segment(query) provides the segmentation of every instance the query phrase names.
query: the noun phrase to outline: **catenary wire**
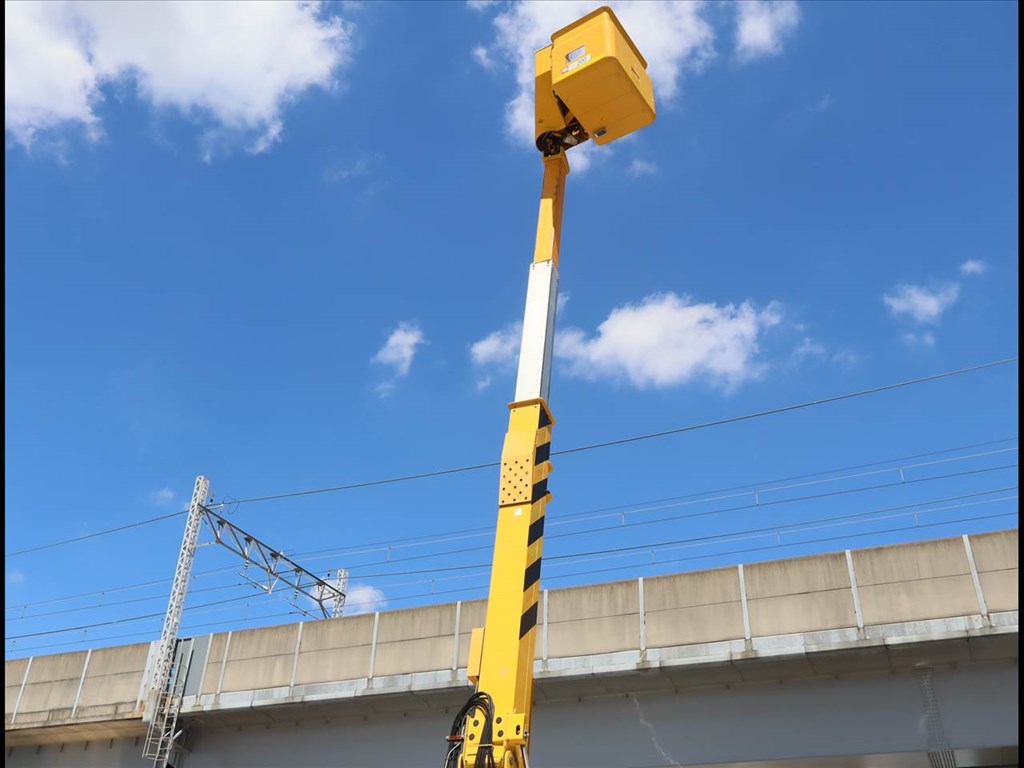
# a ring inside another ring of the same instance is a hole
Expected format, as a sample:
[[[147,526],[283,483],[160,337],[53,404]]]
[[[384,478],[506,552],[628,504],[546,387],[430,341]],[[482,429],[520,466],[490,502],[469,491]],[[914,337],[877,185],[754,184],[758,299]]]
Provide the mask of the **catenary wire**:
[[[760,480],[737,485],[634,503],[602,507],[574,513],[551,513],[552,525],[562,525],[574,522],[573,518],[599,513],[626,509],[643,504],[650,504],[687,499],[731,491],[736,491],[763,485],[795,481],[833,473],[860,469],[911,460],[1014,441],[1019,437],[1014,437],[978,442],[955,447],[824,470],[781,478]],[[339,554],[349,554],[366,551],[380,551],[389,545],[393,548],[438,542],[439,538],[460,534],[487,534],[495,532],[494,526],[485,526],[437,534],[427,534],[399,539],[391,539],[343,548],[336,548],[290,553],[295,557],[328,553]],[[952,458],[957,460],[1019,450],[1015,447],[996,451]],[[898,465],[883,471],[897,471],[901,468],[909,468],[905,465]],[[823,483],[845,478],[826,478]]]
[[[970,517],[927,524],[918,524],[871,532],[797,542],[783,543],[710,554],[669,559],[655,562],[581,571],[544,577],[546,582],[578,576],[632,569],[653,567],[679,562],[705,559],[721,556],[797,546],[801,545],[854,538],[870,535],[881,535],[886,533],[948,525],[1014,516],[1016,512]],[[485,590],[486,584],[440,591],[433,591],[389,599],[389,603],[439,595],[452,594],[470,591]],[[184,631],[188,631],[204,626],[217,626],[289,615],[297,615],[301,611],[295,610],[268,616],[219,621],[201,625],[193,625]],[[134,637],[150,633],[141,632],[96,639],[114,639],[122,637]],[[81,644],[83,641],[71,642],[40,647],[52,647]],[[49,634],[44,632],[12,637],[5,640]],[[41,646],[18,649],[20,650],[32,650]],[[375,600],[371,604],[379,602]]]
[[[62,540],[5,553],[4,557],[8,558],[70,544],[76,543],[106,535],[120,532],[152,523],[170,519],[187,514],[189,510],[183,510],[137,521],[96,532]]]
[[[633,508],[621,514],[634,514],[654,509],[705,503],[744,496],[752,492],[707,498],[706,494],[762,486],[766,483],[776,483],[873,466],[884,463],[905,461],[967,449],[1007,442],[1018,438],[1013,437],[976,443],[945,449],[880,461],[825,470],[818,472],[744,484],[687,495],[604,508],[554,517],[549,526],[580,523],[613,515],[600,515],[579,519],[584,516],[616,509]],[[351,555],[431,544],[476,537],[493,533],[494,527],[478,528],[479,533],[458,535],[452,532],[438,536],[393,541],[390,546],[386,546],[389,542],[377,542],[360,548],[350,547],[345,548],[294,553],[294,557],[326,553]],[[6,606],[4,610],[14,610],[90,597],[101,597],[118,592],[170,583],[171,579],[156,580],[75,595]],[[1016,448],[1007,448],[998,450],[953,457],[932,462],[927,462],[910,465],[903,464],[889,467],[870,474],[880,474],[981,457],[1019,450]],[[235,566],[198,571],[193,578],[233,571]],[[813,481],[806,485],[847,480],[861,475],[841,475]],[[392,559],[362,565],[361,567],[431,557],[436,555],[424,555],[396,560]],[[680,499],[695,500],[655,507],[643,508],[642,505]],[[765,494],[783,489],[776,487],[760,487],[758,493]],[[306,558],[306,562],[324,558]],[[160,595],[148,599],[160,599]]]
[[[570,448],[551,452],[552,456],[567,455],[726,425],[795,411],[940,380],[1017,362],[1016,356],[862,390],[702,423]],[[351,490],[424,479],[494,467],[498,466],[500,462],[488,462],[466,466],[350,484],[232,500],[231,504],[243,504]]]
[[[886,385],[727,418],[708,422],[554,451],[551,456],[572,454],[690,432],[713,427],[737,423],[833,403],[935,381],[1017,362],[1018,357],[1012,357]],[[467,466],[351,484],[232,500],[233,505],[305,496],[392,484],[478,470],[498,466],[499,462],[487,462]],[[185,510],[73,538],[26,548],[5,554],[5,558],[13,557],[82,541],[186,514]]]
[[[127,600],[104,603],[32,614],[5,618],[5,623],[18,621],[92,610],[101,610],[116,606],[156,600],[168,600],[168,596],[165,592],[157,595]],[[241,583],[190,589],[189,594],[193,594],[214,591],[220,591],[248,585]]]
[[[1012,512],[962,518],[932,523],[918,524],[862,533],[820,538],[812,540],[771,544],[703,555],[694,555],[655,562],[576,572],[545,577],[545,582],[597,573],[605,573],[630,569],[647,568],[675,563],[788,548],[813,544],[852,539],[867,536],[975,522],[1017,516],[1017,511]],[[183,631],[189,631],[208,626],[218,626],[299,614],[297,610],[282,613],[232,620],[227,620],[198,625],[192,625]],[[389,598],[389,602],[394,602],[431,596],[485,590],[487,585],[477,585],[450,590],[430,592],[396,598]],[[23,651],[45,648],[80,644],[84,641],[18,648]],[[134,633],[94,639],[98,642],[110,639],[141,636],[147,633]],[[25,636],[36,636],[43,633],[35,633]]]
[[[599,515],[589,518],[570,520],[559,520],[553,521],[552,525],[563,523],[576,523],[613,516],[625,518],[625,515],[679,506],[689,506],[700,503],[708,503],[749,495],[750,491],[742,494],[734,494],[723,496],[699,498],[695,500],[679,496],[690,500],[653,507],[638,507],[635,503],[632,510],[614,515]],[[954,461],[962,460],[1017,450],[1016,448],[987,452],[980,454],[972,454],[913,465],[904,465],[900,467],[891,467],[872,474],[893,472],[911,468],[916,468]],[[150,597],[113,603],[109,603],[38,614],[10,619],[15,620],[33,618],[92,609],[101,609],[114,605],[161,599],[167,599],[162,595],[155,595]],[[375,565],[383,565],[398,562],[405,562],[420,559],[427,559],[450,554],[487,549],[490,548],[485,546],[470,548],[465,548],[455,551],[451,550],[408,557],[363,564],[363,568]],[[781,502],[759,502],[753,505],[743,505],[722,510],[699,513],[695,516],[700,516],[729,511],[733,511],[751,508],[757,506],[773,506]],[[628,527],[666,521],[688,517],[688,515],[683,515],[651,521],[639,521],[635,523],[615,525],[609,528],[620,529],[624,525]],[[823,482],[836,482],[861,476],[863,475],[847,475],[845,476],[837,476],[815,481],[801,485],[819,484]],[[48,604],[62,599],[49,600],[6,607],[6,610],[23,609],[37,605]],[[233,571],[236,567],[232,567],[213,569],[196,573],[194,578],[202,576]],[[421,541],[420,546],[429,543],[442,543],[453,540],[468,538],[468,536],[458,536],[447,538],[439,538]],[[907,484],[905,482],[901,482],[866,488],[850,489],[842,493],[848,493]],[[784,489],[790,489],[795,486],[762,487],[758,493],[765,494]],[[603,529],[589,529],[582,531],[552,536],[548,539],[564,536],[582,535],[591,532],[599,532]],[[340,552],[357,554],[382,550],[378,549],[356,550],[347,549]],[[792,499],[782,500],[781,504],[795,501],[806,500],[803,496]],[[925,478],[922,480],[939,479],[945,479],[952,476],[958,476],[958,473],[953,475],[945,475],[932,478]],[[98,594],[103,597],[112,590],[108,590]],[[306,563],[323,557],[317,558],[307,558]],[[82,597],[96,596],[96,593],[84,595]],[[487,528],[485,532],[493,532],[493,528]],[[807,498],[819,498],[818,494]],[[317,553],[325,551],[318,549]],[[225,587],[216,587],[215,589],[221,589]],[[204,591],[202,588],[194,591]],[[303,554],[299,552],[296,556]],[[150,582],[144,585],[149,586]],[[648,502],[639,502],[643,504]]]
[[[471,565],[441,566],[433,568],[363,574],[358,577],[362,579],[382,578],[474,569],[485,569],[490,567],[490,563],[478,563]],[[1008,486],[1001,488],[970,494],[920,502],[877,510],[874,512],[892,511],[898,509],[905,509],[928,504],[939,503],[1012,490],[1017,486]],[[549,564],[553,561],[562,559],[602,553],[610,550],[601,550],[596,552],[575,553],[570,555],[550,556],[545,557],[544,561]],[[636,547],[642,551],[654,546],[659,546],[665,542],[653,543]],[[756,505],[743,506],[742,509],[754,509]],[[630,548],[624,547],[617,547],[614,551],[622,551]],[[771,526],[771,531],[780,526]],[[736,511],[731,508],[723,511]],[[798,500],[807,500],[807,498],[802,498]]]
[[[99,622],[62,629],[43,631],[18,635],[6,636],[4,641],[26,637],[42,635],[56,634],[124,623],[162,617],[166,615],[166,611],[131,617],[126,617]],[[244,595],[187,607],[183,610],[193,610],[251,599],[254,596],[251,593]]]
[[[795,532],[782,530],[795,526],[808,526],[813,523],[846,518],[860,518],[853,521],[866,523],[894,516],[885,516],[880,513],[901,510],[911,510],[895,516],[906,516],[915,514],[928,514],[938,511],[945,511],[1011,500],[1015,500],[1017,496],[983,500],[933,509],[913,510],[913,507],[975,498],[1017,489],[1017,485],[1001,488],[969,494],[944,498],[832,517],[766,527],[749,531],[732,531],[684,540],[688,542],[714,539],[747,538],[751,531],[758,532],[756,537]],[[388,582],[379,584],[383,588],[390,589],[415,585],[474,578],[479,574],[462,574],[400,582]],[[589,552],[567,554],[564,560],[549,555],[544,561],[548,567],[562,567],[570,559],[586,558],[585,562],[609,559],[615,559],[618,555],[589,557]],[[379,578],[401,575],[427,574],[450,570],[469,570],[484,571],[490,568],[488,563],[469,566],[460,566],[456,569],[433,569],[403,574],[388,574]],[[669,543],[664,546],[660,542],[654,544],[651,549],[637,551],[631,554],[677,548]],[[545,572],[545,580],[551,577]],[[878,517],[868,517],[871,515],[882,515]]]
[[[788,533],[800,532],[802,526],[820,523],[834,523],[855,518],[862,518],[859,522],[871,522],[867,516],[976,496],[986,494],[972,494],[968,496],[955,497],[856,513],[828,517],[810,521],[751,529],[730,533],[651,543],[633,546],[562,555],[547,558],[548,562],[615,553],[619,557],[625,552],[642,552],[698,542],[706,542],[755,533],[775,533],[794,527]],[[58,634],[162,617],[164,612],[131,617],[126,617],[67,628],[49,630],[6,636],[5,641],[45,635]],[[188,607],[184,610],[190,611],[253,599],[252,592],[242,596],[219,600]],[[488,567],[488,563],[471,566],[433,569],[427,572],[438,572],[450,570],[480,569]],[[904,513],[917,515],[960,508],[955,506]],[[993,490],[985,493],[994,493],[1012,489],[1016,486],[1010,488]],[[989,503],[1013,499],[999,499],[981,503]],[[278,594],[286,596],[286,590]]]
[[[636,548],[619,548],[551,557],[546,560],[548,567],[565,565],[567,560],[591,562],[628,557],[650,552],[653,556],[656,552],[682,548],[705,546],[717,543],[764,537],[770,535],[778,536],[843,525],[872,523],[880,520],[954,510],[1018,499],[1013,496],[888,515],[882,513],[910,509],[914,507],[968,499],[1016,489],[1016,485],[993,490],[920,502],[912,504],[828,517],[814,520],[710,535],[680,540],[643,545]],[[390,589],[439,582],[481,577],[479,572],[431,579],[423,579],[382,585]],[[187,611],[219,605],[227,601],[220,601],[186,608]],[[489,565],[481,564],[476,566],[465,566],[463,570],[485,570]],[[546,581],[564,577],[548,573],[544,576]],[[238,601],[262,596],[250,594],[234,599]],[[287,589],[274,594],[273,598],[287,597]],[[350,603],[349,607],[377,603],[373,600],[366,603]],[[229,587],[248,586],[240,583]],[[425,573],[439,572],[435,569]],[[400,601],[406,598],[393,598]]]
[[[759,502],[675,516],[649,521],[639,521],[601,528],[558,534],[549,538],[563,538],[610,530],[618,530],[656,523],[767,507],[772,507],[804,501],[835,497],[890,488],[902,487],[940,480],[968,476],[1017,467],[1017,463],[1002,466],[907,480],[824,493],[812,494],[774,501]],[[407,562],[470,552],[491,550],[490,544],[471,547],[463,547],[458,549],[372,562],[349,567],[350,574],[361,569],[379,565],[383,566],[395,563]],[[367,578],[383,574],[361,574],[359,578]],[[300,562],[310,562],[316,558],[307,558]]]
[[[1013,448],[981,454],[976,454],[937,461],[889,468],[875,472],[833,477],[794,485],[769,487],[724,495],[694,498],[697,494],[626,505],[618,508],[620,512],[599,514],[590,512],[568,515],[552,516],[553,520],[546,524],[546,528],[556,526],[582,523],[600,519],[619,518],[644,512],[738,498],[754,494],[758,497],[763,494],[832,482],[903,471],[908,469],[917,468],[1018,450]],[[432,544],[466,540],[493,534],[496,529],[492,526],[478,529],[479,532],[460,534],[455,532],[414,542],[387,546],[371,545],[364,549],[346,548],[293,553],[291,557],[304,558],[304,562],[311,562],[324,557],[308,557],[308,555],[355,555],[396,550]],[[955,477],[1017,466],[1013,464],[963,473],[956,473],[894,483],[882,484],[848,491],[872,490],[931,480]],[[468,551],[465,547],[458,550],[449,550],[434,554],[421,555],[396,559],[392,558],[372,564],[380,564],[432,557]],[[752,506],[769,506],[781,502],[764,502]],[[647,504],[658,504],[658,506],[642,506]],[[470,549],[484,549],[488,547],[475,547]],[[620,528],[624,525],[617,525],[613,528]],[[595,512],[605,512],[607,508]],[[817,495],[805,498],[818,498]],[[602,529],[589,529],[584,532]],[[783,500],[792,501],[801,499]],[[647,523],[634,523],[638,525]]]

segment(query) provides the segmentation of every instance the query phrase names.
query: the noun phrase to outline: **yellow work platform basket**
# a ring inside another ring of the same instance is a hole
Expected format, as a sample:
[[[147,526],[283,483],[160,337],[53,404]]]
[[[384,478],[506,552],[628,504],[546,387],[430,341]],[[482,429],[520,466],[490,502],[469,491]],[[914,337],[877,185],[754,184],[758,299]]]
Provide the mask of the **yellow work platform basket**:
[[[652,123],[656,117],[652,81],[646,71],[647,63],[610,8],[603,6],[552,35],[551,72],[553,90],[596,143],[603,145]]]

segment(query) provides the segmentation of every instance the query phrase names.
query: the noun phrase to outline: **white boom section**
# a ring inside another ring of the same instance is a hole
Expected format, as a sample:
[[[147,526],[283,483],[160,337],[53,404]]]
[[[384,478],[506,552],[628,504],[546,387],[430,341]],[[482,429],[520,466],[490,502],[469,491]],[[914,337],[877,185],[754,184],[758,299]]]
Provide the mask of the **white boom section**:
[[[548,401],[553,351],[558,291],[558,270],[552,259],[531,264],[529,278],[515,398],[515,403],[538,398]]]

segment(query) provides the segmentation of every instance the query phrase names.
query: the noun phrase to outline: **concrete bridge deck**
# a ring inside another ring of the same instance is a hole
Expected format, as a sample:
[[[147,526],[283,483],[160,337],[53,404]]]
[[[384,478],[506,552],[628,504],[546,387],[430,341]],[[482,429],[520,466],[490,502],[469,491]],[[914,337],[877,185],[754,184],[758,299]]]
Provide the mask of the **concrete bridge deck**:
[[[772,758],[792,760],[883,753],[942,754],[960,749],[960,765],[972,764],[966,750],[1003,750],[995,760],[1016,760],[1016,747],[1017,655],[1017,530],[1006,531],[543,592],[537,649],[537,717],[546,723],[534,743],[537,765],[583,765],[553,733],[573,734],[572,718],[590,718],[592,765],[635,765],[613,748],[616,717],[641,726],[628,748],[654,750],[647,765],[714,763]],[[189,641],[191,657],[181,722],[193,731],[191,765],[272,765],[273,740],[244,763],[224,756],[248,754],[236,734],[261,732],[285,724],[314,735],[331,723],[330,733],[345,732],[346,757],[317,753],[312,735],[299,738],[291,765],[408,765],[386,756],[389,744],[375,739],[377,754],[359,752],[360,739],[400,717],[405,741],[429,722],[434,746],[447,730],[446,711],[462,704],[469,690],[465,675],[470,630],[483,623],[485,601],[473,601],[201,636]],[[36,763],[31,758],[104,746],[116,765],[140,765],[133,744],[144,732],[142,717],[150,643],[6,661],[5,736],[9,759],[23,765],[75,765],[56,757]],[[701,737],[678,745],[672,737],[699,727]],[[869,735],[844,734],[843,721],[868,727]],[[814,731],[793,720],[798,714],[821,721]],[[756,730],[775,722],[771,745]],[[731,737],[714,714],[734,723]],[[685,711],[687,726],[672,726]]]

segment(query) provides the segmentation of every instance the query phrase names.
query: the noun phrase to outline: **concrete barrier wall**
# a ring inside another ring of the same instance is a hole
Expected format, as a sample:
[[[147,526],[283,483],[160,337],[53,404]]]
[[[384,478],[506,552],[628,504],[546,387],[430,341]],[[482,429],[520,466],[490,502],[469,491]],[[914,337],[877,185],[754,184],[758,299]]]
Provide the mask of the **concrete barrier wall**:
[[[978,614],[980,609],[964,542],[959,538],[856,551],[852,553],[865,624],[879,624]]]
[[[324,679],[337,680],[356,679],[367,676],[370,664],[375,615],[363,615],[303,624],[302,634],[296,668],[295,684],[302,685],[319,682]]]
[[[577,657],[689,646],[720,642],[967,616],[978,626],[985,626],[989,614],[1017,611],[1017,530],[814,556],[544,592],[535,654],[543,665]],[[210,635],[209,650],[189,672],[202,696],[368,680],[432,672],[456,681],[455,670],[467,666],[470,631],[485,622],[486,600],[464,602]],[[5,722],[8,730],[47,725],[141,717],[138,705],[149,643],[9,661],[5,663]]]
[[[647,647],[656,648],[744,638],[745,634],[738,569],[731,568],[649,578],[643,580]]]
[[[380,617],[373,674],[379,676],[405,674],[413,672],[451,669],[456,629],[455,625],[456,607],[454,603],[382,613]]]
[[[298,639],[298,624],[286,625],[233,632],[226,656],[226,661],[221,688],[222,692],[280,687],[289,685],[295,646]]]
[[[827,555],[747,565],[744,570],[751,632],[753,636],[765,636],[853,627],[857,626],[849,569],[845,553]]]
[[[1012,530],[971,536],[970,541],[988,611],[995,612],[1017,610],[1018,604],[1018,530]]]
[[[18,703],[18,697],[22,690],[22,683],[29,665],[29,658],[9,660],[5,665],[5,725],[9,725],[13,714]]]
[[[34,725],[45,725],[51,722],[59,722],[69,720],[78,695],[79,686],[85,667],[87,651],[48,656],[34,657],[21,691],[21,696],[16,715],[17,726]]]
[[[139,704],[143,678],[150,646],[149,642],[135,645],[99,649],[92,651],[87,670],[83,678],[75,718],[83,720],[109,719],[135,715]]]
[[[634,580],[552,591],[548,594],[547,623],[547,638],[548,658],[567,657],[621,651],[638,647],[640,626],[638,583]]]

